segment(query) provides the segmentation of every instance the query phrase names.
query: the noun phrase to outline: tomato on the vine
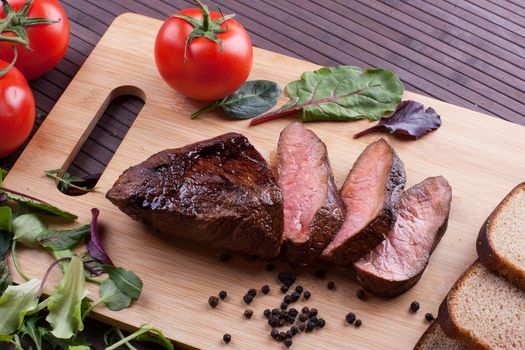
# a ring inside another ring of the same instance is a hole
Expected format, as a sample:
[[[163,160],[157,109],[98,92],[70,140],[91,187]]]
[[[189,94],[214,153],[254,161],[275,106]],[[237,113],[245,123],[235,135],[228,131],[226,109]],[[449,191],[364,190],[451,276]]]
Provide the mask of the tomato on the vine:
[[[0,158],[5,157],[17,150],[28,137],[32,129],[35,118],[35,101],[31,90],[26,80],[21,72],[17,68],[13,67],[4,74],[0,76]],[[8,69],[10,63],[0,60],[0,70],[3,71]]]
[[[247,79],[251,70],[253,55],[252,43],[248,34],[241,24],[232,19],[233,15],[223,15],[216,12],[210,12],[207,7],[198,0],[194,0],[200,8],[185,9],[167,19],[161,28],[157,36],[155,46],[155,59],[160,75],[172,88],[188,97],[200,100],[216,100],[230,95],[238,89]]]
[[[0,27],[4,28],[0,36],[0,59],[11,62],[13,58],[13,45],[18,50],[18,58],[15,65],[29,81],[37,78],[57,65],[63,58],[67,50],[70,34],[70,27],[66,12],[57,0],[8,0],[0,10]]]

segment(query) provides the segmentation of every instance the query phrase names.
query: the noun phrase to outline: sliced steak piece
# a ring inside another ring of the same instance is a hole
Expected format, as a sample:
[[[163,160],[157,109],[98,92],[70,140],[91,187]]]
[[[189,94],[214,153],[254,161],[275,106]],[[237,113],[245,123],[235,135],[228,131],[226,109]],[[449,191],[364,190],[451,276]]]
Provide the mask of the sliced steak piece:
[[[166,150],[154,155],[144,162],[125,171],[106,195],[109,200],[132,218],[142,221],[161,233],[204,243],[213,247],[254,255],[263,258],[272,258],[278,254],[282,242],[283,224],[283,199],[275,177],[267,162],[242,134],[229,133],[177,149]]]
[[[344,220],[344,205],[338,194],[329,162],[326,146],[311,130],[305,128],[302,123],[292,123],[281,132],[278,147],[278,161],[279,183],[284,199],[284,240],[283,250],[286,257],[293,265],[308,265],[317,260],[321,253],[337,232]]]
[[[446,231],[452,195],[452,189],[445,178],[439,176],[429,178],[407,190],[401,197],[398,207],[398,218],[393,228],[384,241],[365,257],[355,264],[355,271],[357,279],[367,290],[379,296],[392,297],[401,294],[416,284],[421,277],[428,263],[432,253]]]
[[[344,268],[349,267],[383,241],[396,220],[395,207],[397,200],[403,189],[406,181],[404,167],[394,150],[385,140],[381,138],[368,146],[357,159],[342,188],[340,194],[346,206],[346,218],[341,228],[332,241],[325,249],[322,254],[323,259],[337,266]]]

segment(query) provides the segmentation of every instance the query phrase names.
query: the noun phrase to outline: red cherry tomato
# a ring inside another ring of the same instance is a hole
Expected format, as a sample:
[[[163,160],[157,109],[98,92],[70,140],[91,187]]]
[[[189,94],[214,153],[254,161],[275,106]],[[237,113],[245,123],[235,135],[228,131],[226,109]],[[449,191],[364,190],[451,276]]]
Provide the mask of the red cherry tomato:
[[[223,24],[219,24],[214,28],[225,31],[215,33],[218,40],[222,41],[222,49],[220,44],[208,38],[200,37],[194,37],[186,47],[186,42],[190,33],[195,30],[195,26],[186,20],[173,16],[168,18],[161,28],[157,36],[155,46],[155,59],[160,75],[172,88],[186,96],[199,100],[216,100],[232,94],[246,81],[251,70],[253,55],[252,43],[248,34],[241,24],[232,19],[227,19]],[[180,11],[176,14],[188,16],[200,22],[203,22],[203,11],[209,11],[205,8],[193,8]],[[222,18],[222,14],[210,11],[211,21],[216,21]]]
[[[13,67],[4,75],[0,77],[0,158],[5,157],[17,150],[28,137],[32,129],[35,119],[35,101],[31,90],[26,80],[23,75],[17,68]],[[8,67],[9,63],[4,61],[0,60],[0,71]]]
[[[60,20],[56,23],[46,24],[38,24],[25,27],[27,33],[30,50],[22,44],[15,44],[18,51],[18,58],[15,66],[23,73],[27,80],[32,80],[42,75],[57,65],[63,58],[67,50],[70,33],[70,28],[68,18],[66,12],[57,0],[33,0],[27,14],[27,18],[45,18],[51,20]],[[13,43],[0,40],[0,59],[11,62],[13,58]],[[7,0],[14,11],[18,13],[27,0]],[[3,32],[2,35],[13,37],[16,35],[11,32]],[[0,18],[6,18],[4,11],[0,7]]]

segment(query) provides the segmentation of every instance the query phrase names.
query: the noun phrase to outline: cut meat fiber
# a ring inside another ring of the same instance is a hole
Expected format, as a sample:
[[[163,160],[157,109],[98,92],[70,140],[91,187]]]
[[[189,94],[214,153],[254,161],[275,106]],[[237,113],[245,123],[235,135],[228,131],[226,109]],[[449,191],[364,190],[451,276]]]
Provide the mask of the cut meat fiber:
[[[282,241],[283,223],[283,199],[275,177],[267,162],[242,134],[229,133],[177,149],[166,150],[154,155],[144,162],[125,171],[106,195],[110,201],[131,217],[145,223],[166,236],[176,236],[203,243],[212,247],[248,254],[268,259],[276,256],[279,252]]]
[[[340,228],[344,220],[344,204],[339,196],[329,162],[326,145],[310,130],[304,127],[302,123],[292,123],[281,132],[278,147],[278,161],[279,183],[284,199],[284,239],[283,252],[289,262],[293,265],[309,265],[316,261],[324,249],[333,238]]]
[[[323,260],[342,268],[352,267],[355,262],[368,253],[383,241],[393,226],[396,219],[395,206],[404,188],[406,181],[404,166],[394,150],[382,137],[368,146],[357,159],[342,188],[340,194],[346,207],[346,218],[341,228],[332,241],[325,249],[322,254]]]
[[[397,221],[385,240],[367,255],[355,264],[355,271],[358,281],[369,291],[379,296],[390,297],[396,296],[404,292],[416,284],[421,277],[429,261],[430,257],[446,230],[448,221],[452,196],[452,190],[445,178],[440,176],[427,179],[404,192],[400,199],[397,212]]]

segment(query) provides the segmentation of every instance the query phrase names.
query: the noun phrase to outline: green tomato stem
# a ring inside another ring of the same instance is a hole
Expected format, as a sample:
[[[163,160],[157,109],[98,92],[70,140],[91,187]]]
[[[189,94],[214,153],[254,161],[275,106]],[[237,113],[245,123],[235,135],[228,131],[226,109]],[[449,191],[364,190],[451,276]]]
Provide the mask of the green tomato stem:
[[[14,266],[18,274],[26,281],[28,281],[32,279],[24,273],[21,269],[18,263],[16,255],[16,248],[17,240],[13,240],[13,242],[11,248],[12,248],[11,253]]]
[[[148,325],[144,325],[135,332],[126,337],[122,339],[116,343],[110,346],[105,348],[105,350],[114,350],[123,345],[135,339],[140,336],[149,332],[154,328]]]
[[[206,31],[210,30],[212,25],[211,16],[208,8],[206,4],[205,6],[200,0],[193,0],[199,7],[201,9],[203,18],[203,29]]]

